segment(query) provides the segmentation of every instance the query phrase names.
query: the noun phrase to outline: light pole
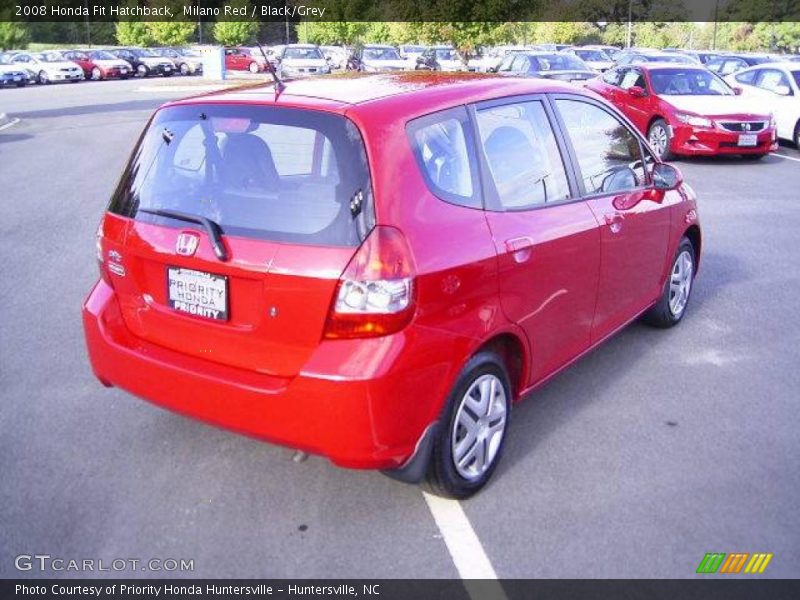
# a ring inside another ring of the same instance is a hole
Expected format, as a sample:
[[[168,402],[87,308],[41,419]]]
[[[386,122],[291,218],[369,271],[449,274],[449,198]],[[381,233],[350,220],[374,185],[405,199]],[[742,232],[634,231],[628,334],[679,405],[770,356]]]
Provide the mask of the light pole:
[[[632,39],[632,4],[633,0],[629,0],[628,7],[628,19],[627,36],[627,40],[626,47],[629,48],[631,47]]]

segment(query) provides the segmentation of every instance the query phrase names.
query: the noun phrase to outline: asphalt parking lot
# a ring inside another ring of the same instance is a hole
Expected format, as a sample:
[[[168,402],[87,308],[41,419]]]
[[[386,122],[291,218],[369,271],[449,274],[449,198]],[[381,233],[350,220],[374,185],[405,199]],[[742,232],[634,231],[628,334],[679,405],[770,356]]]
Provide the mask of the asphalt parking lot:
[[[66,558],[193,559],[195,577],[445,578],[460,575],[420,488],[388,480],[379,473],[342,470],[317,457],[295,463],[291,451],[243,438],[162,410],[118,390],[103,388],[92,376],[85,353],[80,315],[81,302],[97,277],[94,235],[100,215],[146,118],[158,104],[187,91],[142,89],[143,81],[130,81],[1,90],[0,111],[21,120],[0,132],[0,502],[0,577],[42,577],[42,573],[15,571],[14,556],[37,553]],[[764,577],[797,577],[800,563],[800,496],[799,321],[796,316],[800,285],[800,151],[785,146],[759,163],[725,159],[682,160],[677,163],[698,194],[705,237],[700,273],[686,320],[668,332],[634,324],[515,407],[504,459],[492,484],[476,497],[460,504],[498,577],[639,578],[691,578],[705,552],[772,552],[773,558]],[[164,573],[126,571],[115,575],[160,576]],[[51,576],[78,576],[74,573],[46,572]]]

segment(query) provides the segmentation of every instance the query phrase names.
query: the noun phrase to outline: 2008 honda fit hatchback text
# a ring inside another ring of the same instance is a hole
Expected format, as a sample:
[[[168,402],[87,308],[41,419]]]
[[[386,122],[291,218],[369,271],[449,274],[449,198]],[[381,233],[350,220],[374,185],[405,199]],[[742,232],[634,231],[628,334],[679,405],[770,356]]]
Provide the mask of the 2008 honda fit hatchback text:
[[[259,438],[325,456],[345,467],[381,469],[408,482],[426,477],[439,493],[465,498],[485,485],[501,456],[512,403],[638,316],[665,328],[683,319],[698,265],[701,239],[694,193],[675,168],[656,159],[641,136],[621,114],[593,93],[555,82],[452,74],[399,73],[327,78],[236,90],[167,104],[156,112],[138,143],[98,230],[97,247],[101,276],[84,304],[83,317],[90,358],[97,377],[167,408]]]

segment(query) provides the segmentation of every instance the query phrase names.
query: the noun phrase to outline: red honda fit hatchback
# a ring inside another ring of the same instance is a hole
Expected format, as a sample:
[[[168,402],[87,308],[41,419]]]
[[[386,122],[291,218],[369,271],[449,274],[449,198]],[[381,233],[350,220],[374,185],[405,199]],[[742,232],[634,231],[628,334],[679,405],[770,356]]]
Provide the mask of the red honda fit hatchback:
[[[100,226],[97,241],[101,277],[84,304],[83,317],[90,358],[97,378],[165,407],[249,435],[324,456],[344,467],[381,469],[406,482],[427,478],[439,493],[466,498],[487,483],[501,455],[512,403],[638,316],[667,328],[683,318],[700,256],[701,239],[694,193],[674,167],[661,163],[626,119],[595,94],[565,84],[465,74],[398,73],[342,76],[288,83],[280,93],[265,85],[169,103],[156,112],[134,151]]]

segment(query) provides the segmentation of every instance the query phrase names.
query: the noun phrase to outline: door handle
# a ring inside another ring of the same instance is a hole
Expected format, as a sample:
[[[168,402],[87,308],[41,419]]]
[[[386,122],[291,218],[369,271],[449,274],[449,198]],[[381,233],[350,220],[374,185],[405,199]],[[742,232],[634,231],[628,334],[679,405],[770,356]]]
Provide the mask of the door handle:
[[[531,257],[535,240],[527,236],[522,236],[506,240],[505,244],[507,252],[512,254],[515,262],[519,263],[526,262]]]
[[[614,214],[609,214],[605,216],[605,221],[609,228],[611,232],[615,234],[621,231],[623,222],[625,217],[623,213],[616,213]]]

